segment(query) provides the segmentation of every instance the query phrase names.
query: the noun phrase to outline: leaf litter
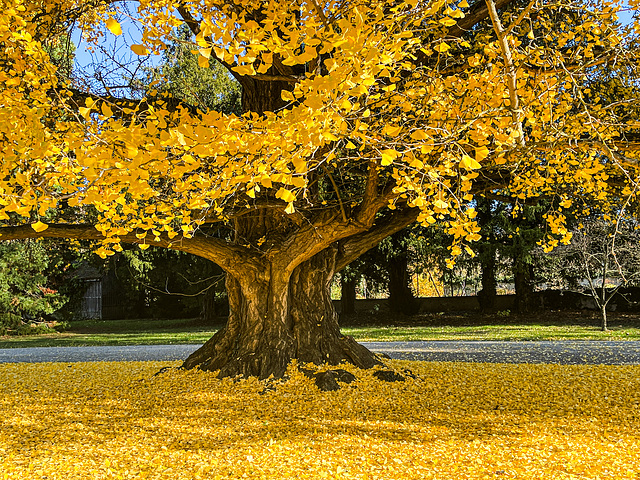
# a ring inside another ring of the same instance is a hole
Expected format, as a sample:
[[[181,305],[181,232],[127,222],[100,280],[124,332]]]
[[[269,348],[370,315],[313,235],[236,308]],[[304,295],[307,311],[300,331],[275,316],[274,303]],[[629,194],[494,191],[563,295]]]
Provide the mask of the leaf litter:
[[[271,382],[269,390],[258,379],[220,380],[210,373],[172,369],[153,376],[167,362],[129,362],[0,364],[0,479],[131,479],[324,479],[637,479],[640,471],[640,366],[560,365],[413,362],[389,361],[397,371],[409,368],[416,377],[389,383],[378,380],[372,372],[341,366],[356,375],[356,380],[336,391],[322,392],[299,369],[291,368],[287,382]]]

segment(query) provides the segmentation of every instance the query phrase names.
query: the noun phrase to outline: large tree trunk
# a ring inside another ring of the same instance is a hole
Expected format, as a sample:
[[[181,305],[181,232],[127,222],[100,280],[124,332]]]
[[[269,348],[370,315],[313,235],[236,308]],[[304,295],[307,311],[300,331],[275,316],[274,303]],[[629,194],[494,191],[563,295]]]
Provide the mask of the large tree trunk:
[[[340,333],[337,316],[330,297],[330,284],[335,271],[337,248],[327,248],[296,267],[290,275],[286,275],[286,265],[279,263],[278,257],[264,256],[259,269],[249,268],[233,275],[227,271],[226,283],[229,302],[229,316],[227,325],[184,361],[183,367],[188,369],[196,367],[210,371],[219,371],[220,377],[253,376],[265,379],[272,375],[277,378],[283,376],[289,364],[294,358],[303,363],[328,363],[333,365],[348,362],[362,368],[368,368],[380,363],[372,352]],[[271,82],[242,77],[242,111],[260,114],[285,107],[281,92],[292,87],[284,82]],[[277,231],[286,232],[290,227],[285,216],[262,214],[236,220],[234,227],[237,242],[251,242]]]
[[[188,369],[196,367],[210,371],[219,371],[219,376],[255,376],[262,379],[283,376],[291,360],[296,359],[302,363],[328,364],[335,365],[346,361],[361,368],[368,368],[381,363],[375,355],[349,337],[344,336],[340,333],[336,314],[330,296],[330,284],[334,273],[336,252],[331,248],[320,253],[297,267],[290,278],[284,278],[278,265],[265,263],[264,271],[242,278],[227,275],[227,284],[230,312],[227,325],[184,361],[183,367]]]

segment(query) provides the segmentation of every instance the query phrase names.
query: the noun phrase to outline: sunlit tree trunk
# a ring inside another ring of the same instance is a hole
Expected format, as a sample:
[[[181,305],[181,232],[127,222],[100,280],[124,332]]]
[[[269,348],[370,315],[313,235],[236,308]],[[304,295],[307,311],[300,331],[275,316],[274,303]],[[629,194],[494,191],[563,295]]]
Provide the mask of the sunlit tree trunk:
[[[300,362],[320,364],[326,362],[334,365],[346,361],[361,368],[369,368],[379,363],[375,355],[349,337],[343,336],[339,330],[337,316],[330,297],[330,285],[335,269],[335,250],[329,249],[320,253],[297,267],[289,278],[282,275],[278,264],[265,262],[264,270],[250,273],[240,278],[228,275],[227,284],[230,312],[227,325],[187,359],[184,363],[185,368],[199,367],[204,370],[220,370],[220,376],[256,376],[260,378],[281,377],[293,358]]]

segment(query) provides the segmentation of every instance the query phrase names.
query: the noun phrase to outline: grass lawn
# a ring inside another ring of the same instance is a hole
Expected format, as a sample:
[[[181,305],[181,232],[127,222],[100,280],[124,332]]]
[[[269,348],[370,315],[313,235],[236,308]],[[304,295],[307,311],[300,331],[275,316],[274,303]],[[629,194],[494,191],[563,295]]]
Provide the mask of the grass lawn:
[[[201,344],[208,340],[222,325],[204,325],[200,319],[168,319],[164,320],[144,319],[134,320],[88,320],[72,322],[70,330],[60,333],[29,336],[0,336],[0,348],[63,346],[129,345],[176,344]]]
[[[454,340],[517,340],[524,341],[547,340],[640,340],[640,317],[633,314],[611,313],[610,330],[604,333],[598,328],[598,316],[589,312],[545,312],[541,314],[521,317],[485,316],[474,314],[425,315],[413,317],[393,317],[382,315],[359,315],[348,318],[342,331],[360,341]],[[157,320],[143,319],[135,320],[82,321],[72,323],[72,328],[67,332],[47,335],[8,337],[0,337],[0,348],[56,346],[126,345],[147,344],[202,344],[222,326],[224,319],[216,324],[205,324],[197,319]]]
[[[212,373],[172,370],[153,376],[166,362],[122,362],[10,364],[0,365],[0,477],[4,480],[44,479],[63,480],[128,479],[132,480],[257,479],[363,479],[396,480],[410,479],[637,480],[640,469],[640,366],[548,365],[514,365],[393,361],[394,369],[410,368],[416,377],[391,384],[374,379],[373,372],[349,368],[358,379],[334,392],[320,392],[310,380],[293,368],[288,381],[267,390],[255,378],[241,381],[219,380]]]

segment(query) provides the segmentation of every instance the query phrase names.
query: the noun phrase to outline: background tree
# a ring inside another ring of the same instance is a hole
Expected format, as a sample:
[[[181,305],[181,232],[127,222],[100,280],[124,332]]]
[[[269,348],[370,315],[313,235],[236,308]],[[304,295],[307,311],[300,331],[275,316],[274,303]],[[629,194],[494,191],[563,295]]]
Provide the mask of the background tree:
[[[62,306],[67,299],[51,287],[45,274],[48,264],[47,254],[41,243],[31,239],[31,241],[13,241],[0,243],[0,334],[16,334],[31,333],[35,329],[29,328],[31,324],[42,325],[45,331],[52,331],[44,325],[47,317]]]
[[[207,68],[200,68],[198,57],[192,54],[194,36],[188,26],[183,24],[175,31],[175,38],[171,38],[162,53],[162,60],[157,66],[149,68],[146,78],[140,82],[134,77],[131,82],[147,94],[155,89],[169,94],[174,98],[180,99],[189,105],[203,109],[216,111],[229,114],[241,114],[241,90],[240,85],[220,62],[213,63]]]
[[[615,222],[595,214],[593,217],[585,220],[580,227],[574,230],[571,243],[554,251],[551,255],[559,258],[562,264],[562,276],[575,288],[584,289],[593,299],[600,313],[602,331],[608,330],[607,310],[611,302],[622,288],[637,284],[640,277],[640,233],[636,219],[625,218],[621,215]]]
[[[0,138],[3,153],[0,216],[8,225],[0,230],[3,239],[44,236],[102,240],[97,253],[106,257],[122,249],[121,241],[158,246],[196,254],[213,261],[226,271],[230,312],[227,325],[183,364],[231,375],[282,376],[291,358],[313,363],[348,361],[365,368],[380,362],[372,353],[340,333],[328,291],[333,274],[384,239],[415,221],[443,224],[452,239],[451,254],[461,254],[465,244],[479,239],[473,196],[491,191],[517,198],[577,196],[599,202],[614,188],[622,197],[632,195],[638,161],[634,146],[622,136],[632,125],[601,97],[588,97],[589,79],[613,73],[627,86],[637,81],[636,31],[617,24],[617,2],[602,2],[596,7],[576,0],[553,5],[499,0],[447,3],[405,2],[227,2],[222,5],[185,1],[172,10],[156,2],[141,0],[132,16],[128,4],[92,2],[81,5],[64,0],[41,3],[25,0],[21,9],[7,1],[0,22],[0,59],[6,67],[1,75]],[[180,24],[186,24],[196,38],[192,49],[201,69],[219,62],[242,86],[242,115],[226,114],[193,105],[160,90],[132,96],[135,75],[148,55],[165,51]],[[100,43],[106,34],[114,40],[114,49],[130,47],[132,58],[105,58],[100,79],[61,81],[42,42],[74,23],[81,25],[90,41]],[[63,200],[71,206],[96,208],[95,222],[49,223],[45,215]],[[548,213],[549,245],[569,240],[562,210]],[[123,28],[133,15],[142,38],[127,46]],[[228,233],[216,237],[221,225]]]
[[[342,305],[342,313],[355,313],[355,299],[357,282],[364,277],[367,286],[373,286],[377,290],[386,291],[388,298],[388,307],[391,312],[409,315],[417,313],[419,305],[411,287],[411,266],[415,265],[417,261],[416,255],[417,251],[416,246],[419,237],[411,228],[405,228],[381,241],[377,246],[364,254],[341,271],[341,288],[343,297],[346,301]],[[347,305],[347,310],[343,309]]]
[[[512,260],[511,270],[513,277],[515,293],[515,312],[522,314],[529,313],[533,307],[533,297],[535,281],[534,257],[533,251],[544,237],[544,212],[550,208],[542,199],[538,205],[515,204],[506,209],[501,216],[502,227],[504,232],[502,242],[502,253]]]
[[[482,287],[478,294],[478,300],[482,313],[488,313],[496,310],[497,296],[497,282],[496,278],[497,270],[497,260],[498,244],[495,218],[498,218],[500,205],[485,198],[478,198],[477,210],[478,214],[477,219],[480,230],[481,239],[476,247],[479,253],[478,258],[481,268],[481,277]]]

